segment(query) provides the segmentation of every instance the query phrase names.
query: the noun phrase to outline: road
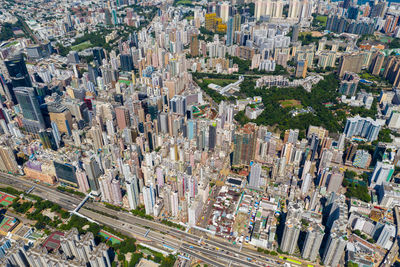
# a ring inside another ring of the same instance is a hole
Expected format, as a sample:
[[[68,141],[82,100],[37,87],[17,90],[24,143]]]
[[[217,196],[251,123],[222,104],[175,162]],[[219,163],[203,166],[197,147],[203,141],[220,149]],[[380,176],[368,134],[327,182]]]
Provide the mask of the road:
[[[395,206],[393,210],[394,216],[396,220],[396,237],[391,248],[387,253],[382,261],[383,262],[379,265],[382,267],[388,267],[393,266],[397,258],[399,249],[400,227],[400,218],[399,207]]]
[[[162,236],[174,239],[174,243],[177,244],[177,238],[186,244],[197,245],[202,236],[195,235],[173,228],[167,226],[158,222],[148,220],[135,216],[130,213],[112,210],[104,206],[100,203],[95,203],[87,202],[79,212],[97,222],[108,225],[115,228],[116,220],[91,211],[85,208],[86,207],[118,218],[118,223],[121,223],[119,227],[123,227],[122,222],[129,226],[135,225],[147,229],[152,229],[149,239],[153,236],[155,232],[159,232]],[[278,262],[273,257],[269,257],[247,248],[244,248],[239,252],[239,246],[235,246],[226,241],[203,238],[201,248],[210,250],[207,254],[212,255],[216,258],[232,259],[233,265],[242,266],[245,261],[245,266],[261,266],[265,265],[274,266],[279,266]],[[62,207],[68,210],[72,210],[84,199],[78,196],[73,196],[66,193],[57,191],[56,188],[45,186],[23,178],[19,176],[15,176],[6,174],[0,174],[0,184],[8,185],[17,189],[25,191],[34,185],[36,186],[31,194],[37,195],[58,204]],[[125,228],[124,232],[141,234],[143,230]],[[221,256],[221,253],[226,253],[227,251],[234,255]],[[252,264],[246,260],[250,258],[257,264]],[[198,256],[198,253],[193,254]]]

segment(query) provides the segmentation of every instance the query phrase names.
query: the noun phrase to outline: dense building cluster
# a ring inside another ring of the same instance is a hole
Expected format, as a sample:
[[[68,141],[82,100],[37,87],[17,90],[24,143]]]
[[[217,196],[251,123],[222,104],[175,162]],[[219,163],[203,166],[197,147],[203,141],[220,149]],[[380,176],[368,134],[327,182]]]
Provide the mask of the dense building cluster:
[[[353,1],[271,0],[207,2],[179,1],[124,1],[98,2],[44,1],[29,3],[4,1],[0,16],[0,92],[0,178],[13,176],[35,182],[59,193],[86,197],[81,205],[90,198],[90,207],[107,207],[121,215],[129,211],[141,219],[164,224],[207,238],[227,242],[241,253],[223,252],[235,265],[243,265],[242,256],[249,266],[266,266],[267,259],[283,265],[286,260],[306,265],[320,263],[326,266],[343,266],[351,262],[360,266],[394,266],[398,252],[399,219],[400,95],[399,23],[400,5],[379,1],[358,4]],[[108,244],[98,243],[91,232],[80,235],[75,228],[66,232],[54,231],[54,226],[45,225],[40,246],[12,238],[12,233],[0,239],[0,261],[7,266],[111,266],[122,259],[110,258]],[[118,228],[141,239],[143,251],[151,249],[165,255],[166,244],[155,237],[147,237],[151,228],[144,234],[122,223]],[[2,196],[15,211],[24,200],[12,201]],[[88,219],[78,212],[82,205],[67,211]],[[195,245],[202,249],[209,249],[199,240]],[[94,223],[111,224],[92,217]],[[215,261],[217,248],[208,258]],[[108,218],[119,220],[118,216],[108,214]],[[34,204],[26,208],[34,213]],[[0,221],[0,235],[5,230]],[[191,245],[186,251],[197,251]],[[163,236],[175,235],[166,231]]]

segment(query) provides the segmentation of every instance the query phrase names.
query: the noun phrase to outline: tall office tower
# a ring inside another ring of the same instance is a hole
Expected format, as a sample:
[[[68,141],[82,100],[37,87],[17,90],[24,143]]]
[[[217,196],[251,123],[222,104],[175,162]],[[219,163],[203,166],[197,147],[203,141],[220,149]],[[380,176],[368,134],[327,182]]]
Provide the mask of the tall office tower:
[[[93,156],[89,158],[85,158],[82,160],[84,169],[88,178],[89,186],[91,190],[95,193],[98,193],[100,189],[98,178],[103,174],[102,170],[101,170],[99,162],[97,161],[95,156]]]
[[[227,25],[226,44],[226,46],[231,46],[233,43],[234,27],[234,17],[230,17],[228,20]]]
[[[104,142],[102,136],[102,131],[99,126],[92,126],[92,127],[89,131],[89,133],[93,140],[93,144],[95,151],[97,151],[103,148]]]
[[[135,175],[134,177],[125,178],[126,182],[126,186],[127,194],[129,205],[131,210],[136,209],[139,204],[139,193],[138,180]]]
[[[325,227],[320,224],[314,223],[307,228],[307,232],[304,244],[302,250],[302,258],[307,259],[311,261],[315,261],[317,257],[324,235],[324,228]]]
[[[143,199],[145,207],[145,211],[147,215],[153,214],[153,210],[155,203],[155,192],[153,187],[152,184],[149,186],[143,187],[142,191],[143,193]]]
[[[57,150],[58,147],[55,139],[53,131],[51,129],[48,129],[44,130],[40,130],[38,134],[44,149],[50,149]]]
[[[79,190],[84,193],[88,192],[90,188],[89,185],[87,176],[85,171],[81,169],[78,169],[76,172],[77,181],[78,181]]]
[[[217,134],[216,131],[216,126],[214,122],[213,125],[209,125],[209,129],[208,133],[209,137],[209,144],[208,146],[210,150],[214,150],[214,149],[216,145]]]
[[[105,56],[104,49],[99,47],[94,47],[92,51],[93,55],[95,61],[98,66],[101,66],[102,64],[103,59],[105,59]]]
[[[122,130],[130,126],[130,118],[129,111],[126,107],[120,106],[118,107],[116,107],[115,110],[116,115],[117,125],[120,130]]]
[[[54,140],[56,144],[57,149],[58,148],[60,147],[61,137],[60,132],[56,123],[55,122],[51,122],[51,127],[52,135],[54,136]]]
[[[296,219],[291,218],[287,218],[285,224],[284,231],[280,247],[282,251],[287,253],[289,254],[293,254],[296,248],[300,232],[300,224],[298,220]]]
[[[42,114],[40,108],[36,92],[34,88],[26,87],[18,87],[14,88],[14,92],[20,106],[22,110],[23,117],[23,124],[28,132],[37,133],[42,129],[46,128],[44,119]]]
[[[308,62],[307,60],[299,60],[297,64],[296,71],[296,77],[300,77],[304,78],[306,77]]]
[[[14,154],[11,148],[6,146],[0,146],[0,170],[6,172],[15,174],[18,173],[18,165],[15,158]]]
[[[324,251],[322,260],[324,265],[329,266],[338,266],[338,264],[344,252],[347,242],[344,238],[345,238],[347,234],[334,231],[332,232],[331,232],[326,246]]]
[[[132,71],[134,68],[132,55],[128,54],[121,54],[120,56],[120,60],[121,70],[124,71]]]
[[[32,83],[28,72],[26,66],[24,59],[22,54],[18,54],[5,61],[4,62],[12,82],[12,86],[15,87],[32,87]]]
[[[253,160],[254,156],[255,143],[256,139],[256,126],[253,124],[247,124],[240,128],[234,133],[233,142],[235,146],[234,150],[233,155],[232,165],[249,165],[251,160]]]
[[[259,189],[261,176],[261,165],[257,163],[253,163],[251,166],[251,169],[249,177],[249,185],[248,183],[249,188],[255,189]]]
[[[53,104],[47,106],[51,122],[53,122],[57,125],[57,129],[61,132],[70,135],[72,134],[71,130],[72,126],[72,116],[71,112],[67,109],[67,107],[60,104]]]
[[[375,52],[372,58],[369,68],[369,72],[374,75],[379,75],[381,71],[385,58],[385,54],[379,51],[378,51],[376,52]]]
[[[394,172],[394,165],[387,163],[379,161],[378,160],[375,167],[372,175],[371,178],[370,186],[373,187],[376,185],[382,185],[383,183],[390,182],[392,176]]]
[[[191,56],[196,57],[199,55],[199,42],[198,35],[196,34],[192,34],[190,37],[190,52]]]
[[[358,54],[353,54],[343,55],[340,59],[338,70],[338,73],[340,78],[344,76],[345,72],[352,72],[357,73],[361,72],[362,64],[363,66],[364,54],[362,53],[356,53]]]

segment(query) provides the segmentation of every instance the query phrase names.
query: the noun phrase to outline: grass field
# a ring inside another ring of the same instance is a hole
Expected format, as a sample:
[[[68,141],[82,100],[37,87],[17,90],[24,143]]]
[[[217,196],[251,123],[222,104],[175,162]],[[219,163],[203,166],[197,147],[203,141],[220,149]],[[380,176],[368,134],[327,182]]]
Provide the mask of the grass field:
[[[19,43],[18,41],[13,41],[15,42],[11,42],[4,46],[5,47],[10,47],[15,45]]]
[[[192,1],[190,0],[179,0],[181,1],[177,1],[176,4],[177,5],[182,4],[183,5],[188,4],[192,4]]]
[[[90,41],[86,41],[84,42],[83,42],[77,45],[73,46],[71,46],[71,49],[75,51],[81,51],[90,47],[92,46],[90,45],[92,45]]]
[[[131,81],[125,80],[118,80],[119,83],[124,83],[129,86],[131,83]]]
[[[210,84],[212,83],[218,85],[222,87],[224,87],[229,84],[236,82],[238,80],[230,79],[204,79],[204,82],[208,83],[206,84]]]
[[[0,205],[6,207],[12,204],[12,202],[16,197],[11,195],[5,194],[7,193],[0,192]]]
[[[114,244],[117,244],[122,242],[124,240],[106,231],[102,230],[100,230],[100,235],[106,238],[106,239],[111,241],[113,245]]]
[[[284,108],[294,107],[297,108],[302,108],[301,102],[298,100],[293,99],[289,100],[283,100],[279,101],[281,107]]]
[[[322,26],[326,27],[327,20],[327,16],[317,15],[315,19],[322,24]]]

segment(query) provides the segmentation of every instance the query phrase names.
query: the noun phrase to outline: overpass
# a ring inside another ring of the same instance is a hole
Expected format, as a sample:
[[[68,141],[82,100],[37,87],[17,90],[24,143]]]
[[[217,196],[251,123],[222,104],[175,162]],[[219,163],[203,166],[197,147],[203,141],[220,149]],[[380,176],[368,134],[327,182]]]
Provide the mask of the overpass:
[[[224,87],[219,91],[221,93],[219,94],[225,95],[229,90],[233,89],[241,84],[244,80],[244,76],[242,75],[243,76],[239,76],[239,80]]]
[[[86,196],[80,203],[73,211],[70,211],[73,213],[77,213],[79,210],[86,202],[90,197],[94,197],[92,196],[92,192],[90,192],[90,193],[86,195]]]

